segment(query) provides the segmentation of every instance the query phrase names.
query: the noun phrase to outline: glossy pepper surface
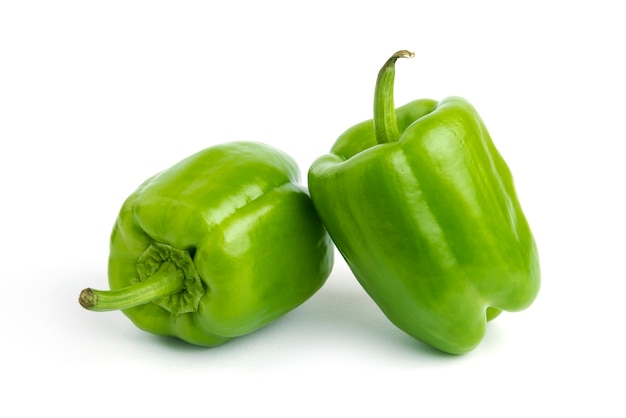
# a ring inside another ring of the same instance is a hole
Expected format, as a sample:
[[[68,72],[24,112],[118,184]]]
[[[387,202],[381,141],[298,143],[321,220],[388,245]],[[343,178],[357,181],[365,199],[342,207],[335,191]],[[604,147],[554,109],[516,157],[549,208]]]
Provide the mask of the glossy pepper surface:
[[[295,162],[283,152],[258,143],[238,142],[215,146],[199,152],[145,181],[123,204],[111,235],[108,269],[110,291],[86,289],[80,295],[80,303],[90,310],[103,311],[120,309],[141,329],[154,334],[173,336],[197,345],[214,346],[262,327],[303,303],[323,285],[333,266],[333,245],[314,209],[306,189],[297,184],[299,173]]]
[[[487,322],[503,311],[518,311],[530,306],[538,293],[540,282],[540,268],[534,239],[517,197],[510,170],[494,145],[479,115],[467,101],[455,96],[439,102],[431,100],[416,100],[394,110],[393,91],[395,63],[398,58],[413,56],[407,51],[400,51],[389,59],[379,73],[375,92],[374,119],[356,125],[340,136],[328,154],[316,160],[309,171],[308,184],[314,204],[336,245],[359,282],[391,321],[408,334],[445,352],[460,354],[474,349],[483,338]]]

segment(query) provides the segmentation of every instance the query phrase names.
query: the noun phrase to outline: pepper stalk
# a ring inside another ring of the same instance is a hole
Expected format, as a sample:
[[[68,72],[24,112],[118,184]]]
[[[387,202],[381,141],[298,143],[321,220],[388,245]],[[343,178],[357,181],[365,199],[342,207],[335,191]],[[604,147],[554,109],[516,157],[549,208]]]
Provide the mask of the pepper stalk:
[[[374,102],[374,126],[377,142],[380,144],[397,141],[400,135],[397,124],[395,111],[394,96],[395,64],[398,58],[410,58],[414,57],[415,53],[405,50],[400,50],[391,56],[379,71],[375,89]]]
[[[155,303],[177,316],[183,313],[196,312],[201,298],[205,291],[192,259],[188,251],[181,250],[165,244],[153,242],[137,261],[138,282],[120,289],[110,290],[99,290],[87,288],[80,293],[79,302],[84,308],[94,311],[110,311],[127,309],[148,303]]]

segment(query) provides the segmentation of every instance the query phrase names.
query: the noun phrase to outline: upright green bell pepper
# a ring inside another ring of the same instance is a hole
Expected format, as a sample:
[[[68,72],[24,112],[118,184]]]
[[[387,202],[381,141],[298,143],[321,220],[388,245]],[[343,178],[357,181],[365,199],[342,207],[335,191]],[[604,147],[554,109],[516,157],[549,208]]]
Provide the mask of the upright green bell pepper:
[[[78,298],[82,306],[93,311],[121,310],[141,329],[154,334],[174,336],[197,345],[214,346],[262,327],[303,303],[323,285],[332,268],[334,247],[315,211],[307,191],[296,183],[299,175],[297,165],[288,155],[259,143],[239,142],[211,147],[189,157],[144,182],[123,204],[111,235],[109,263],[109,291],[85,289]]]
[[[474,349],[483,338],[487,323],[503,310],[518,311],[528,307],[538,294],[540,279],[538,255],[533,237],[516,195],[510,169],[496,149],[479,115],[469,103],[457,96],[440,101],[418,100],[394,110],[393,89],[396,59],[414,55],[407,51],[399,51],[386,62],[378,76],[374,101],[374,119],[356,125],[340,136],[328,154],[317,159],[310,169],[308,179],[310,193],[317,211],[336,245],[359,282],[392,322],[410,335],[445,352],[460,354]]]

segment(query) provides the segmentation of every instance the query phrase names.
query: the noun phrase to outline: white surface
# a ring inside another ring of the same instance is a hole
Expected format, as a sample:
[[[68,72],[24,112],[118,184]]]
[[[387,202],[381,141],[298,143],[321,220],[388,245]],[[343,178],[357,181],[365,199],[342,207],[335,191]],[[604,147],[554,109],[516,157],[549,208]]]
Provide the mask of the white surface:
[[[0,164],[2,268],[0,283],[3,353],[0,359],[1,417],[54,412],[69,416],[261,416],[456,416],[624,416],[624,373],[624,218],[625,66],[623,58],[626,33],[618,1],[436,2],[407,1],[345,2],[335,1],[129,2],[3,2],[0,6]],[[155,337],[137,330],[121,313],[89,313],[78,306],[77,295],[84,286],[105,287],[109,232],[123,199],[144,179],[202,148],[231,140],[258,140],[280,148],[297,158],[304,179],[311,161],[328,150],[342,130],[371,116],[373,86],[379,66],[397,49],[414,49],[417,58],[397,63],[396,104],[420,97],[465,96],[478,110],[514,174],[520,198],[540,248],[544,285],[534,305],[522,313],[504,314],[490,325],[482,346],[466,356],[446,356],[417,343],[394,328],[367,297],[339,258],[325,287],[300,308],[261,331],[218,348],[204,349]]]

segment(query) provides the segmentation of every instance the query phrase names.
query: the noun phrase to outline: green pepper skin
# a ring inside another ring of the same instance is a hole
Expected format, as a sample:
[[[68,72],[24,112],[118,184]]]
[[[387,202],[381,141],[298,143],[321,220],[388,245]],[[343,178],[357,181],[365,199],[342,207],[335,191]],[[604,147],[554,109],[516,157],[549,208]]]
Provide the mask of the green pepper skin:
[[[195,296],[183,292],[121,310],[141,329],[154,334],[173,336],[197,345],[215,346],[263,327],[303,303],[321,287],[330,273],[333,263],[333,245],[313,206],[306,189],[297,184],[299,173],[295,162],[286,154],[262,144],[246,142],[236,142],[211,147],[187,158],[144,182],[123,204],[111,236],[109,264],[109,283],[112,290],[131,289],[143,280],[141,276],[169,269],[163,275],[171,279],[176,275],[197,276],[197,291]],[[180,273],[188,268],[191,273]]]
[[[416,339],[448,353],[461,354],[474,349],[484,337],[487,322],[503,311],[519,311],[529,306],[537,296],[540,285],[540,270],[536,245],[516,194],[510,170],[494,145],[480,117],[471,105],[461,98],[453,97],[438,103],[432,100],[418,100],[396,109],[399,139],[379,145],[372,119],[354,126],[338,138],[330,153],[316,160],[309,171],[308,185],[316,209],[336,245],[359,282],[390,320],[398,327]]]

